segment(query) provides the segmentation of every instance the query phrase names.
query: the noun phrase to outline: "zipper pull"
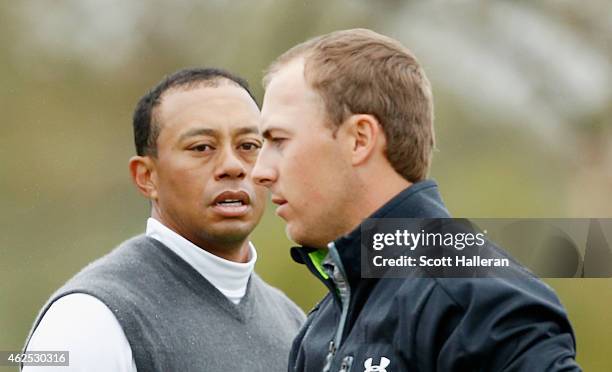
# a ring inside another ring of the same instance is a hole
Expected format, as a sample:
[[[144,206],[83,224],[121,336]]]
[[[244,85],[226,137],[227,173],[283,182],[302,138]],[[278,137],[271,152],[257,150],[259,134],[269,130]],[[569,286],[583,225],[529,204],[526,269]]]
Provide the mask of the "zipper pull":
[[[322,372],[329,372],[331,368],[332,361],[336,351],[336,347],[333,340],[329,342],[329,345],[328,354],[327,354],[324,367],[323,368]]]
[[[354,358],[351,356],[347,356],[343,358],[340,370],[338,371],[341,372],[347,372],[350,370]]]

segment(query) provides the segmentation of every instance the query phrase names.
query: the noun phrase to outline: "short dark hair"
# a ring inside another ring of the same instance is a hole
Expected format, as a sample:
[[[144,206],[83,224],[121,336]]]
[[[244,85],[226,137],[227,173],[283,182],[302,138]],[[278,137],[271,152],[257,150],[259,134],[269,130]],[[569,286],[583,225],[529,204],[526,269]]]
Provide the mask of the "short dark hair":
[[[133,116],[133,124],[134,138],[136,153],[141,156],[148,155],[157,156],[157,147],[156,142],[161,129],[160,123],[156,122],[154,113],[154,109],[161,103],[161,99],[164,93],[171,89],[179,88],[188,89],[201,86],[217,87],[222,81],[237,85],[247,91],[252,99],[257,104],[255,99],[249,88],[248,82],[244,79],[225,70],[216,68],[188,68],[182,69],[166,77],[144,95],[137,104]]]

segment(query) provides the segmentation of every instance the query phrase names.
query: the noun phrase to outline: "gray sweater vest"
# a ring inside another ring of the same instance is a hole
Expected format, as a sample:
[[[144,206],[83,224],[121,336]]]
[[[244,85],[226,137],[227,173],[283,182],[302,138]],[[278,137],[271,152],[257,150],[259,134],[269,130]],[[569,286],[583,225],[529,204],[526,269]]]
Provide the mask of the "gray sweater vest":
[[[86,267],[51,296],[34,323],[28,341],[45,313],[54,301],[70,293],[84,293],[92,295],[107,305],[117,318],[129,342],[138,372],[161,371],[212,371],[286,371],[291,343],[304,319],[304,313],[280,291],[268,285],[253,272],[245,296],[237,306],[229,300],[191,266],[158,241],[141,235],[125,242],[110,253]]]

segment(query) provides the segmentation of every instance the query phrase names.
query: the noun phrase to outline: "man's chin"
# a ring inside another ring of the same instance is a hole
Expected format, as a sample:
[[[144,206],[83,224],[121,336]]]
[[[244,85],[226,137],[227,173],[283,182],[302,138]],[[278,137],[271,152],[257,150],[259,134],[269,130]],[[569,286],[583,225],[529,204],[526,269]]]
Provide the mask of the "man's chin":
[[[298,229],[294,224],[288,223],[285,230],[287,237],[294,242],[300,245],[315,248],[324,248],[327,246],[327,242],[322,243],[312,238],[315,237],[313,234],[308,234],[306,231]]]
[[[206,227],[207,235],[214,237],[216,241],[235,242],[242,241],[248,238],[249,234],[254,230],[255,224],[251,222],[236,220],[226,220],[214,223]]]

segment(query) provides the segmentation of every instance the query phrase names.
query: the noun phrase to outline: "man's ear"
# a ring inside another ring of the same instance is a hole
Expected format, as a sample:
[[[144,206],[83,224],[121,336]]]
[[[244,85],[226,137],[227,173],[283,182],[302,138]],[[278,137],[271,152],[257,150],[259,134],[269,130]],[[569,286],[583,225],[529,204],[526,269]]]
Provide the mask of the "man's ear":
[[[148,156],[133,156],[129,161],[129,168],[132,180],[141,194],[147,198],[153,200],[157,200],[157,187],[155,181],[155,165],[152,158]]]
[[[357,165],[362,164],[378,151],[386,145],[385,137],[379,122],[373,115],[365,114],[356,114],[350,116],[345,124],[349,132],[349,136],[351,141],[352,151],[351,155],[353,165]]]

